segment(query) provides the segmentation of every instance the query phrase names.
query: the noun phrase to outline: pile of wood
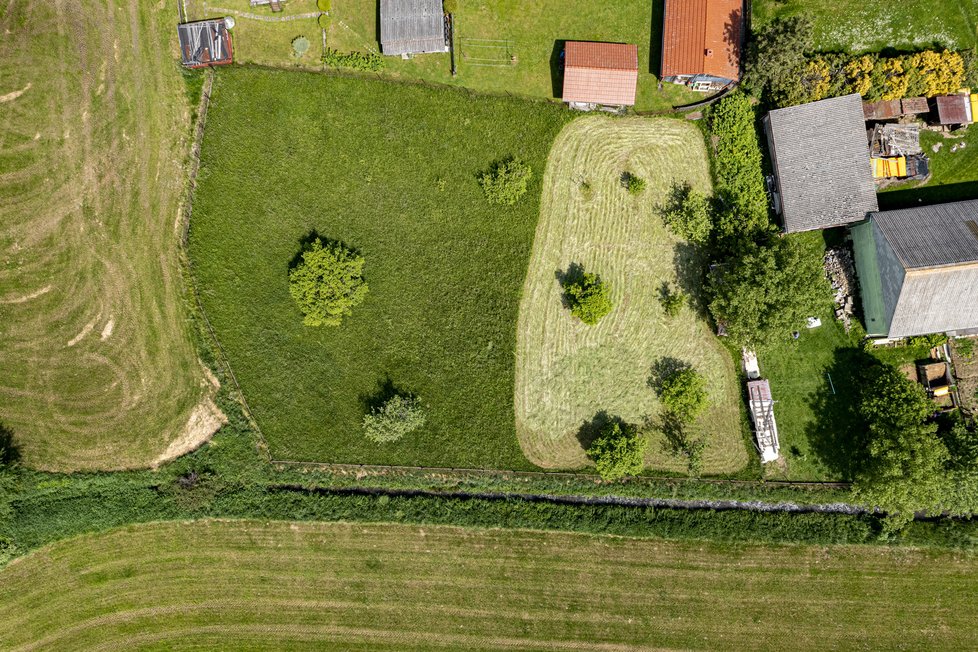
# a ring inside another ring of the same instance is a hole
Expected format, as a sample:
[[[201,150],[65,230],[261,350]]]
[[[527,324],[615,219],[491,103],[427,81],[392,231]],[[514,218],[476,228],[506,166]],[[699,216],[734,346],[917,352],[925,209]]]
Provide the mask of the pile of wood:
[[[854,295],[857,285],[853,254],[849,248],[841,247],[827,250],[824,259],[824,263],[827,275],[835,292],[835,302],[836,306],[835,317],[842,322],[847,333],[851,326],[851,320],[854,314]]]

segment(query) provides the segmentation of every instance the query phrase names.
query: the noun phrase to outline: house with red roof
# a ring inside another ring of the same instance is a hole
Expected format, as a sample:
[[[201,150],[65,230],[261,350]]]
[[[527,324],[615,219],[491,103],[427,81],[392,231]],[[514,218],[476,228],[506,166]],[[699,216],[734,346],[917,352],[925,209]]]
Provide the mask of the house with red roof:
[[[697,91],[710,92],[719,90],[739,81],[745,33],[745,21],[744,0],[665,0],[660,79],[664,81],[685,85]]]
[[[588,110],[605,107],[620,108],[635,105],[638,74],[638,53],[636,45],[613,43],[571,41],[566,43],[564,53],[564,71],[562,99],[573,108]]]

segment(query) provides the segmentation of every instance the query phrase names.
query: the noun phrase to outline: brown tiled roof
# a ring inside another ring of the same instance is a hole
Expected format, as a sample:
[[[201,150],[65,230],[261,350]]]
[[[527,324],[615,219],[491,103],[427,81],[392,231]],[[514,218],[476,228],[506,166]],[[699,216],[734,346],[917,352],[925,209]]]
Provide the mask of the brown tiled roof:
[[[743,0],[665,0],[661,77],[703,74],[734,80],[739,80],[744,28]]]
[[[566,43],[565,49],[563,93],[562,98],[565,102],[578,102],[615,105],[634,105],[637,85],[638,65],[637,45],[572,41]]]

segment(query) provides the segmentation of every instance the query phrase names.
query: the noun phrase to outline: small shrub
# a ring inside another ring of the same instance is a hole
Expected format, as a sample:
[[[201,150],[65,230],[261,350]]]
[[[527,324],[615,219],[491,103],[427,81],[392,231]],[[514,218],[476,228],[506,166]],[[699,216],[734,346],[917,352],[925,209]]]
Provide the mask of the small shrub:
[[[712,228],[712,220],[709,201],[706,195],[695,190],[688,183],[675,186],[672,191],[670,199],[663,211],[663,219],[672,232],[693,244],[702,245],[708,241]]]
[[[479,182],[489,203],[499,205],[514,205],[526,194],[529,182],[532,177],[532,168],[518,159],[510,158],[495,163],[491,169],[481,175]]]
[[[292,42],[293,55],[297,58],[301,57],[309,50],[310,44],[309,40],[303,36],[297,36]]]
[[[328,14],[324,13],[319,15],[317,20],[319,27],[324,30],[328,30],[330,26],[330,18]]]
[[[453,14],[457,12],[459,7],[459,3],[458,0],[443,0],[443,9],[444,13],[449,14]]]
[[[912,347],[922,347],[933,348],[942,345],[948,341],[948,336],[942,333],[908,337],[905,345]]]
[[[696,370],[688,366],[684,366],[676,369],[662,379],[658,391],[660,399],[668,411],[683,423],[692,422],[705,408],[707,404],[707,396],[704,379]]]
[[[426,421],[426,415],[420,402],[417,398],[395,395],[389,399],[381,406],[372,410],[364,416],[363,424],[365,435],[368,439],[377,443],[389,443],[400,439],[406,435],[422,427]]]
[[[680,291],[671,289],[666,283],[662,289],[660,295],[660,302],[667,315],[671,317],[675,317],[679,315],[683,308],[688,302],[688,297]]]
[[[974,353],[974,339],[968,338],[962,338],[954,340],[954,347],[961,356],[967,359],[971,359]]]
[[[317,8],[322,12],[329,12],[331,8],[331,0],[317,0]]]
[[[336,243],[325,244],[317,237],[302,252],[301,261],[289,274],[289,291],[304,315],[303,323],[308,326],[340,326],[343,317],[351,314],[351,309],[363,301],[368,291],[368,287],[362,276],[364,258]]]
[[[633,425],[614,422],[604,427],[588,449],[588,455],[594,462],[598,473],[605,480],[614,480],[628,476],[638,475],[644,467],[644,456],[649,440]]]
[[[322,61],[327,66],[347,68],[364,71],[378,71],[382,69],[384,65],[383,57],[375,53],[362,53],[358,52],[342,53],[327,47],[322,56]]]
[[[629,172],[622,173],[622,184],[629,194],[636,195],[640,194],[644,191],[646,184],[645,180]]]
[[[571,313],[585,323],[592,326],[596,324],[613,309],[613,304],[610,298],[610,290],[597,274],[585,273],[577,280],[568,283],[565,287],[566,296],[571,305]]]

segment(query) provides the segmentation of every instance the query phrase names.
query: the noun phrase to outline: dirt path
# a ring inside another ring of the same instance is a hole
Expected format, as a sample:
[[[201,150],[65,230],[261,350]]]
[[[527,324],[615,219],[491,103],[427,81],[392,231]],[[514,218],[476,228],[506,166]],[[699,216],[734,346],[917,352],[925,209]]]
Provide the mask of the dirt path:
[[[592,115],[572,122],[558,137],[548,158],[539,222],[519,313],[515,401],[517,428],[524,454],[534,463],[545,468],[580,468],[587,463],[584,446],[589,424],[601,411],[635,423],[659,413],[658,401],[649,384],[653,364],[666,356],[693,364],[706,377],[711,406],[698,427],[710,437],[704,457],[707,472],[734,472],[748,461],[739,426],[739,389],[732,360],[694,310],[686,309],[675,319],[666,316],[658,300],[659,289],[665,281],[683,286],[689,293],[698,291],[699,279],[686,278],[697,265],[695,253],[668,232],[657,212],[674,183],[688,181],[700,189],[709,188],[709,174],[703,138],[693,126],[674,120],[655,118],[615,119]],[[600,275],[610,286],[615,309],[593,328],[573,318],[562,302],[560,278],[573,264]],[[651,445],[647,463],[656,468],[685,471],[682,462],[670,456],[663,436]],[[631,172],[648,182],[642,195],[632,196],[622,188],[621,174]]]

